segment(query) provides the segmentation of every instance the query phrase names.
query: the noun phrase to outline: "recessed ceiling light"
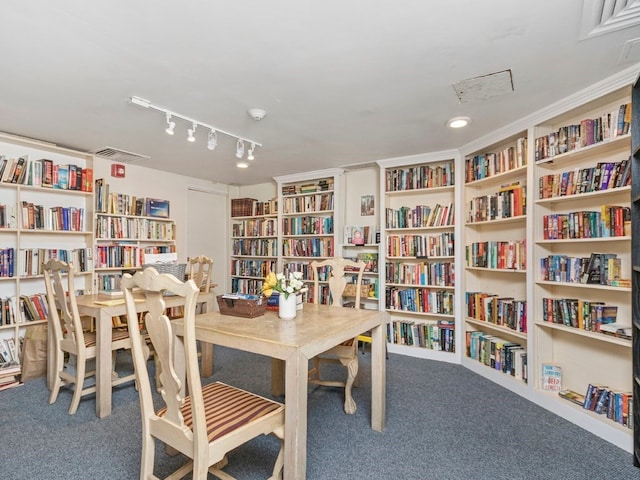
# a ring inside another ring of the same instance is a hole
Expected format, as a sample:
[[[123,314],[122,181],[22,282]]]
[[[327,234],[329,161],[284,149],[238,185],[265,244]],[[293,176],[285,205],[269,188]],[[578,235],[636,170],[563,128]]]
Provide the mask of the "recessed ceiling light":
[[[455,117],[451,119],[447,122],[447,126],[450,128],[454,128],[455,129],[464,127],[471,123],[471,119],[469,117],[463,116],[458,116],[460,117]]]
[[[244,169],[249,167],[249,164],[245,161],[241,160],[236,163],[237,168],[239,168]]]

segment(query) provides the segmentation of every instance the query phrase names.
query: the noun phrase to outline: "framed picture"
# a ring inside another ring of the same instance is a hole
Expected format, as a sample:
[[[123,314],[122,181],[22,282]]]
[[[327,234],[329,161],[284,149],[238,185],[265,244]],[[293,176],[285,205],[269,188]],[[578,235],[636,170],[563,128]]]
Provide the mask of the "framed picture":
[[[165,218],[169,218],[170,212],[170,202],[166,200],[146,198],[146,205],[147,215],[153,217]]]
[[[363,195],[361,198],[361,216],[373,216],[375,213],[375,199],[374,195]]]

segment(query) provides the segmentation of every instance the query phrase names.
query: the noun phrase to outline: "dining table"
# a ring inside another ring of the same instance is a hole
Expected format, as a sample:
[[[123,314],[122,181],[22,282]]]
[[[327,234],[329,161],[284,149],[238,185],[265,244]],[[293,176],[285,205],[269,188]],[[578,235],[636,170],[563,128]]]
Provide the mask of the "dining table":
[[[284,480],[304,480],[306,476],[307,448],[307,406],[309,361],[315,356],[364,332],[371,332],[371,428],[375,431],[383,431],[385,424],[386,368],[385,364],[387,312],[378,310],[356,309],[306,303],[293,320],[281,320],[276,311],[267,310],[264,315],[248,318],[226,315],[211,310],[197,316],[195,321],[196,337],[200,342],[218,345],[271,357],[271,393],[276,397],[284,396],[285,410]],[[178,336],[183,335],[184,319],[175,319],[174,330]]]
[[[111,346],[112,340],[113,318],[126,315],[126,309],[123,296],[115,297],[103,294],[88,294],[76,296],[79,315],[92,317],[95,323],[96,339],[96,414],[100,419],[109,416],[112,411],[112,353]],[[47,355],[47,387],[51,389],[55,378],[54,343],[52,329],[49,329]],[[202,368],[201,372],[203,376],[211,376],[213,367],[213,344],[204,344],[202,348]],[[203,305],[203,311],[209,312],[213,310],[214,291],[198,293],[197,303]],[[165,296],[164,300],[167,307],[178,307],[184,305],[184,298],[179,296]],[[146,303],[143,296],[136,294],[136,310],[138,313],[147,311]]]

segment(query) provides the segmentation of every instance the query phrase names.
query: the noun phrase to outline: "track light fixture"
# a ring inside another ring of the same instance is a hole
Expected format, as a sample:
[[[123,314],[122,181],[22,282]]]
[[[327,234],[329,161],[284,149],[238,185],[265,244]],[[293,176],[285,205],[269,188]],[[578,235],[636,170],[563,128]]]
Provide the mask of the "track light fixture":
[[[190,142],[195,142],[195,132],[197,128],[197,123],[194,122],[191,129],[188,129],[188,136],[187,140]]]
[[[165,130],[167,134],[172,135],[174,134],[175,125],[177,125],[172,120],[172,116],[171,114],[167,112],[166,115],[167,126],[166,130]]]
[[[207,148],[210,150],[214,150],[217,146],[217,134],[215,130],[211,130],[208,135],[208,136]]]
[[[237,139],[237,144],[236,157],[240,159],[244,156],[244,150],[245,148],[244,143],[241,139]]]
[[[195,132],[198,126],[209,129],[207,144],[208,150],[213,150],[218,146],[217,132],[237,139],[236,152],[237,159],[243,159],[245,146],[244,142],[250,143],[251,147],[248,154],[248,160],[253,160],[255,147],[262,147],[262,144],[216,127],[175,112],[163,107],[153,104],[148,100],[133,95],[130,99],[130,103],[140,106],[144,108],[156,110],[165,113],[167,125],[166,130],[167,134],[173,135],[176,124],[174,120],[174,117],[185,121],[191,123],[192,127],[188,129],[188,141],[195,142]],[[246,168],[250,165],[245,161],[239,160],[236,165],[240,168]]]

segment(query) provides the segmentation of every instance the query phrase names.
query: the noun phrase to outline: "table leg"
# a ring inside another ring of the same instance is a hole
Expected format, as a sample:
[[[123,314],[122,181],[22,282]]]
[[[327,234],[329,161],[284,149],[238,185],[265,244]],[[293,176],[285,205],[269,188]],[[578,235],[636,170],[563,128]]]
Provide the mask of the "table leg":
[[[372,396],[371,401],[372,429],[378,431],[383,431],[385,426],[386,396],[386,381],[385,344],[386,340],[385,335],[384,326],[380,325],[372,330],[372,353],[371,362]]]
[[[307,429],[307,393],[308,359],[299,353],[286,360],[285,401],[285,447],[284,480],[302,480],[306,479]]]
[[[47,388],[51,390],[55,381],[56,373],[56,357],[54,351],[57,347],[54,338],[53,329],[50,324],[47,329],[47,374],[46,378],[47,382]]]
[[[111,414],[112,406],[112,352],[111,348],[112,338],[112,318],[110,314],[101,310],[99,318],[96,319],[98,323],[96,327],[96,409],[96,413],[99,418],[103,418]]]

